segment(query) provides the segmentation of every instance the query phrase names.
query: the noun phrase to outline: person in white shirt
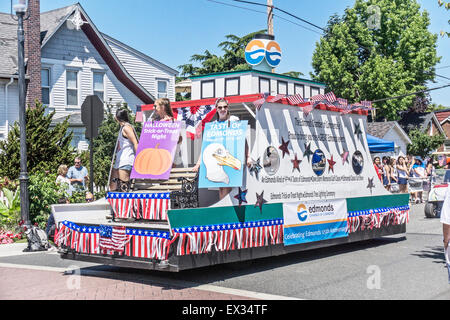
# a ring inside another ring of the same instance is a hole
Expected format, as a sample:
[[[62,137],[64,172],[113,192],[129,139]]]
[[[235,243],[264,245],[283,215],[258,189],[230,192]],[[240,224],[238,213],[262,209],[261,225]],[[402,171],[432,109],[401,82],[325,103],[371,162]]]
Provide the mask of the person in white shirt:
[[[443,233],[444,253],[445,257],[449,275],[449,284],[450,282],[450,249],[449,245],[450,241],[450,185],[447,189],[443,205],[441,210],[440,221],[442,223],[443,227]]]
[[[65,187],[65,191],[70,197],[72,194],[71,182],[70,180],[67,176],[67,174],[69,170],[67,166],[68,165],[60,165],[58,168],[57,173],[58,175],[56,179],[56,184],[60,184],[64,186]]]
[[[116,113],[115,119],[120,125],[119,137],[118,138],[115,162],[111,174],[110,191],[129,191],[130,176],[134,162],[138,146],[138,141],[137,136],[133,127],[129,122],[128,111],[124,109],[119,109]]]

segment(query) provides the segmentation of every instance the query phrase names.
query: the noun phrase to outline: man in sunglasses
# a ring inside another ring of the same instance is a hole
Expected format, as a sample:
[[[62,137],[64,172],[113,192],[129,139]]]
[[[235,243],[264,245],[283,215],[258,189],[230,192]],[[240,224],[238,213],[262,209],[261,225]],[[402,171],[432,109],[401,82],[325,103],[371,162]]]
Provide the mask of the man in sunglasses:
[[[86,183],[88,180],[88,172],[86,168],[81,164],[81,159],[77,157],[74,162],[74,166],[70,167],[67,176],[69,179],[73,188],[78,189],[84,190],[85,188]]]

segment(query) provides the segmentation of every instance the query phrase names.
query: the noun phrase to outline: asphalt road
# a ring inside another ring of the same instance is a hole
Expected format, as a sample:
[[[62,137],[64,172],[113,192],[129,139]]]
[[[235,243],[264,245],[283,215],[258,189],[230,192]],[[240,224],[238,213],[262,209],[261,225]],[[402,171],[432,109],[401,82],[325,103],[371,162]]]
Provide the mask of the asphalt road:
[[[270,299],[285,298],[323,300],[370,300],[375,299],[392,300],[439,299],[450,300],[450,287],[444,260],[442,242],[442,226],[438,219],[425,219],[422,205],[413,205],[406,234],[325,248],[256,260],[247,265],[222,265],[185,271],[178,273],[169,273],[102,266],[86,263],[63,260],[54,252],[47,252],[17,255],[0,254],[0,273],[2,265],[30,266],[34,268],[81,268],[81,276],[85,275],[142,282],[170,283],[193,288],[197,287],[226,292],[237,292],[251,298]]]

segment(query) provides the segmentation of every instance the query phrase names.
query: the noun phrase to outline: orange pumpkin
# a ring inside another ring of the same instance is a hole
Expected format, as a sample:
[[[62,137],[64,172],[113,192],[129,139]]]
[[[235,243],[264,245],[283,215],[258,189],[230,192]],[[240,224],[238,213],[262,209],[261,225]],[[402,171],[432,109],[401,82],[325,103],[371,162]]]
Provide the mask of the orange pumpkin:
[[[172,167],[172,159],[171,155],[168,150],[163,149],[159,149],[159,143],[153,148],[148,148],[141,151],[137,156],[134,164],[134,168],[139,174],[160,175],[166,172]]]

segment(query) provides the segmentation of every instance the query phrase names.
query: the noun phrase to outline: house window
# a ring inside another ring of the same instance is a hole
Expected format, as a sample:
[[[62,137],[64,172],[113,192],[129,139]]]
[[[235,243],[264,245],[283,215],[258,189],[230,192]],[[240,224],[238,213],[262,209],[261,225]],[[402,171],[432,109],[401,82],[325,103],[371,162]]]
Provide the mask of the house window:
[[[283,81],[278,81],[278,94],[287,94],[288,87],[288,83]]]
[[[96,72],[94,72],[93,75],[93,93],[99,97],[101,101],[105,101],[104,88],[104,73]]]
[[[42,69],[41,72],[41,85],[42,103],[45,105],[49,105],[50,103],[50,69]]]
[[[239,95],[240,89],[240,79],[238,78],[227,78],[229,79],[225,79],[225,96],[232,96]]]
[[[201,84],[201,97],[202,99],[207,98],[213,98],[215,95],[215,81],[213,80],[210,80],[206,81],[202,81]]]
[[[320,89],[316,87],[310,87],[310,93],[311,93],[310,97],[312,97],[319,94],[320,93]]]
[[[66,87],[67,101],[67,105],[72,106],[78,106],[78,72],[76,71],[66,71]]]
[[[294,94],[300,94],[302,98],[306,97],[304,96],[305,92],[304,89],[304,85],[296,84],[294,86]]]
[[[270,79],[266,78],[259,77],[259,93],[269,93],[271,92],[270,87]]]
[[[158,89],[157,96],[159,98],[167,98],[168,96],[168,82],[165,80],[158,80],[157,83],[157,91]]]

